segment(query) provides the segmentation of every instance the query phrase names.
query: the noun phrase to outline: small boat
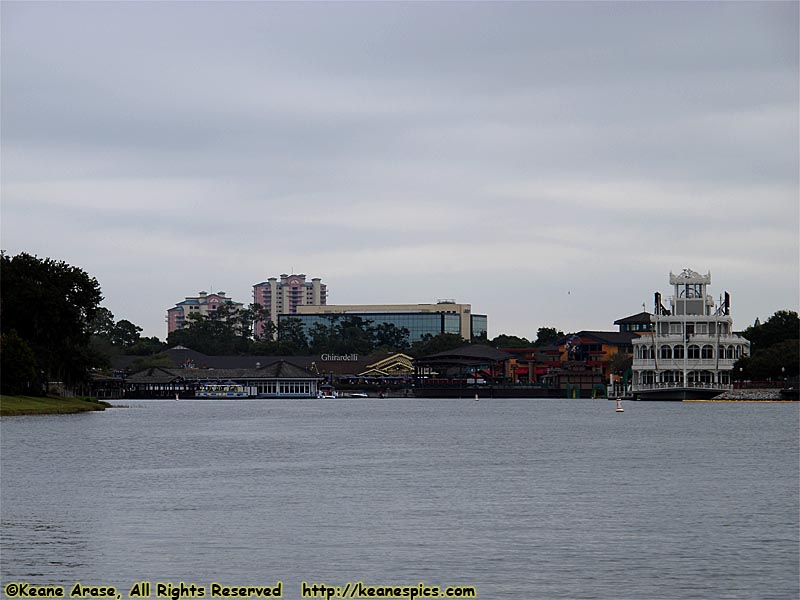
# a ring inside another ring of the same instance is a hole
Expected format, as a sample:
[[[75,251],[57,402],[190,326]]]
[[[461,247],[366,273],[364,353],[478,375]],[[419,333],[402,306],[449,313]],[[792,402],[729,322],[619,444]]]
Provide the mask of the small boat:
[[[247,398],[249,395],[244,386],[230,382],[225,384],[202,384],[195,394],[197,398]]]
[[[339,396],[333,386],[329,384],[324,384],[319,387],[317,395],[317,399],[337,399]]]
[[[619,398],[617,398],[616,403],[616,407],[615,412],[624,412],[624,410],[621,403],[621,399]]]

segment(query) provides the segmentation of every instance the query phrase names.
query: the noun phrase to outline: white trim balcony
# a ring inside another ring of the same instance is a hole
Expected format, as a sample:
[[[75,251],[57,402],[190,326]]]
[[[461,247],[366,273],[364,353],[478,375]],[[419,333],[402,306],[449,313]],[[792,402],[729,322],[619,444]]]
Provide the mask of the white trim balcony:
[[[634,359],[632,365],[633,371],[650,370],[665,371],[669,370],[674,371],[682,371],[684,368],[684,359],[662,359]],[[737,359],[721,359],[710,358],[706,359],[686,359],[686,370],[710,370],[731,371]]]
[[[689,334],[689,344],[705,344],[714,345],[718,342],[719,344],[734,345],[738,343],[743,345],[747,345],[747,340],[736,334],[723,334],[718,336],[715,334]],[[681,334],[657,335],[644,334],[639,337],[632,340],[633,346],[644,345],[665,345],[686,344],[685,336]]]
[[[632,388],[633,392],[640,391],[661,390],[687,388],[700,389],[729,390],[733,389],[733,384],[714,383],[702,382],[689,382],[685,384],[682,382],[661,382],[657,383],[639,383],[641,384],[633,383]]]

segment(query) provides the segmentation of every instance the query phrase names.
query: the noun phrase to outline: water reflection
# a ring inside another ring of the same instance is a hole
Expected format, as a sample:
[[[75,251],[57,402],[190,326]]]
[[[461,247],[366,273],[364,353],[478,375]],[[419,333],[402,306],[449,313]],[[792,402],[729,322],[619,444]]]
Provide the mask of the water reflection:
[[[0,553],[4,564],[13,563],[16,573],[16,578],[29,578],[51,582],[55,584],[71,580],[73,576],[79,574],[81,569],[86,566],[90,550],[86,532],[64,521],[57,521],[57,515],[53,515],[49,521],[34,518],[3,518],[0,522]],[[3,508],[4,517],[7,511]],[[3,580],[8,580],[4,575]]]

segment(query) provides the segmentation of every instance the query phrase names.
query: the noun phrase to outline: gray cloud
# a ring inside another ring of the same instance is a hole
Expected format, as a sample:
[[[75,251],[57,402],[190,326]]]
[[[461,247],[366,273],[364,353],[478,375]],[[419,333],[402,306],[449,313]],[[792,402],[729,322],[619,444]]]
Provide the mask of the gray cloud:
[[[640,310],[655,288],[666,292],[667,272],[685,267],[714,272],[715,291],[732,290],[741,327],[780,308],[798,308],[798,4],[790,3],[2,3],[2,247],[52,256],[81,265],[101,281],[110,310],[164,337],[164,310],[180,299],[212,285],[249,302],[252,283],[292,269],[325,279],[333,302],[424,302],[452,296],[489,315],[491,332],[533,336],[537,327],[610,328],[612,320]]]

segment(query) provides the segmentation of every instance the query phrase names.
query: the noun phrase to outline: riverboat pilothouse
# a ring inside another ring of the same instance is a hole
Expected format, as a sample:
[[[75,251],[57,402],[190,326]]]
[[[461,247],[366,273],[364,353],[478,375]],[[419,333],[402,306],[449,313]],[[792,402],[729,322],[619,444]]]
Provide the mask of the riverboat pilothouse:
[[[668,310],[662,303],[661,293],[655,292],[654,313],[651,317],[651,329],[633,340],[633,358],[630,394],[638,400],[679,400],[712,398],[732,388],[732,372],[734,363],[743,356],[749,355],[750,342],[732,331],[733,324],[730,312],[730,296],[726,291],[717,304],[706,289],[711,283],[711,274],[702,275],[686,268],[679,275],[670,273],[670,283],[674,290]]]

